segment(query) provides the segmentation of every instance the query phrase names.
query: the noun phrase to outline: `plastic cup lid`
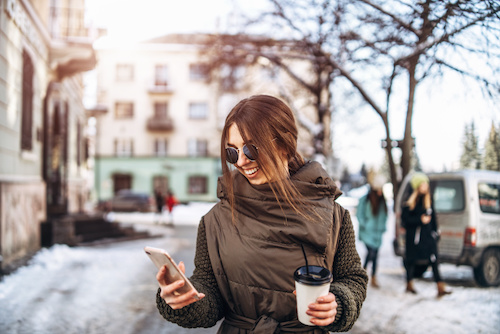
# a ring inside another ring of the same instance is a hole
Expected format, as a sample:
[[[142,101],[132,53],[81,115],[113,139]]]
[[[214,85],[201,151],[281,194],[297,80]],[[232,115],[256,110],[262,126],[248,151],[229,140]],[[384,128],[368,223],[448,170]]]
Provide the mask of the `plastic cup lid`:
[[[332,278],[332,273],[326,268],[318,266],[310,265],[308,266],[309,274],[308,274],[306,266],[299,267],[294,273],[294,277],[295,281],[308,285],[320,285],[331,282]]]

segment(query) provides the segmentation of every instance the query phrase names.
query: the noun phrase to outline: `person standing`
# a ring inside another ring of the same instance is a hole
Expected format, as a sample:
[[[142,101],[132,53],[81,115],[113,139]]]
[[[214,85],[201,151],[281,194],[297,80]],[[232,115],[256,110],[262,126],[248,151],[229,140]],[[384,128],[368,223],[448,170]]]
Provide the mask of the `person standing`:
[[[257,95],[242,100],[232,109],[226,119],[221,138],[221,159],[223,176],[219,179],[217,193],[220,200],[199,222],[195,259],[195,268],[190,280],[201,295],[201,299],[196,299],[194,293],[176,293],[183,281],[168,281],[166,267],[159,268],[156,278],[159,284],[157,307],[164,318],[183,327],[211,327],[224,318],[217,333],[288,333],[295,332],[314,334],[349,330],[357,319],[366,296],[367,276],[355,247],[355,236],[349,212],[334,201],[342,194],[335,183],[318,162],[306,161],[297,151],[297,129],[293,112],[282,100],[268,95]],[[302,246],[310,264],[328,268],[334,276],[327,294],[307,306],[313,327],[298,322],[293,272],[305,263]],[[185,266],[181,261],[179,265],[184,272]]]
[[[163,195],[160,189],[161,188],[156,188],[154,194],[156,206],[156,214],[155,216],[157,217],[156,224],[161,223],[163,212],[164,202]]]
[[[167,208],[168,212],[169,219],[168,223],[169,225],[173,225],[173,210],[175,206],[179,204],[178,200],[177,199],[171,190],[169,189],[165,197],[165,204]]]
[[[376,276],[378,253],[380,246],[381,248],[383,234],[386,230],[387,212],[387,206],[382,189],[384,182],[383,176],[377,175],[370,183],[370,188],[368,194],[360,198],[357,208],[356,214],[359,224],[359,238],[365,245],[367,249],[367,253],[364,264],[364,269],[366,270],[370,261],[372,265],[371,286],[377,288],[379,287]]]
[[[429,183],[429,179],[426,174],[418,172],[413,174],[410,181],[413,191],[402,210],[402,225],[406,230],[406,243],[404,264],[406,269],[406,277],[407,281],[406,292],[417,294],[413,284],[414,272],[417,261],[421,260],[428,261],[432,268],[434,279],[437,284],[437,297],[441,297],[452,292],[447,289],[440,275],[438,264],[438,252],[437,245],[439,238],[437,222],[435,213],[433,209]]]

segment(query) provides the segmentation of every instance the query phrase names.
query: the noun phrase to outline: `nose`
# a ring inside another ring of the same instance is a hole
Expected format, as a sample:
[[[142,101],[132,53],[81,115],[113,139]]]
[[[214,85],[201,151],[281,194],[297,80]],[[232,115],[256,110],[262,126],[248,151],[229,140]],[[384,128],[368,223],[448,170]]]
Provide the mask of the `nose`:
[[[237,165],[239,166],[243,166],[251,162],[245,155],[243,152],[243,149],[240,149],[238,152],[238,158]]]

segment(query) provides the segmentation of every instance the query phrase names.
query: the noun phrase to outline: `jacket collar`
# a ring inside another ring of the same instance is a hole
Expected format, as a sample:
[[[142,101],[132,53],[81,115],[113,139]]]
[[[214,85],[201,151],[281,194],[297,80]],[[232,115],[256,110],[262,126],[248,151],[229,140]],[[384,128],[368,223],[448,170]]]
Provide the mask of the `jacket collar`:
[[[312,200],[325,197],[332,197],[336,200],[342,193],[328,174],[322,167],[320,163],[313,161],[309,161],[292,175],[290,178],[292,182],[306,199]],[[269,184],[253,185],[238,171],[233,171],[234,183],[233,182],[235,196],[264,200],[275,199],[274,194]],[[226,196],[221,178],[219,177],[217,191],[218,196],[221,200]]]

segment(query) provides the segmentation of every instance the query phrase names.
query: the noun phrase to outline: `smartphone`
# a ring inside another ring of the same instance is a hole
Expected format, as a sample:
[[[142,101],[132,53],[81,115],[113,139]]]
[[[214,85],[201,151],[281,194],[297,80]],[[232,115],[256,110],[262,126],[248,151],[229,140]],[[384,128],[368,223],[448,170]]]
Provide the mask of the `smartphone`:
[[[178,280],[184,280],[185,284],[173,293],[177,295],[189,292],[194,290],[197,294],[193,297],[198,300],[200,299],[199,294],[195,288],[192,284],[182,272],[179,268],[175,262],[168,253],[164,250],[159,248],[149,247],[145,247],[144,250],[145,252],[158,269],[166,265],[168,270],[167,269],[166,277],[168,282],[171,283]]]

